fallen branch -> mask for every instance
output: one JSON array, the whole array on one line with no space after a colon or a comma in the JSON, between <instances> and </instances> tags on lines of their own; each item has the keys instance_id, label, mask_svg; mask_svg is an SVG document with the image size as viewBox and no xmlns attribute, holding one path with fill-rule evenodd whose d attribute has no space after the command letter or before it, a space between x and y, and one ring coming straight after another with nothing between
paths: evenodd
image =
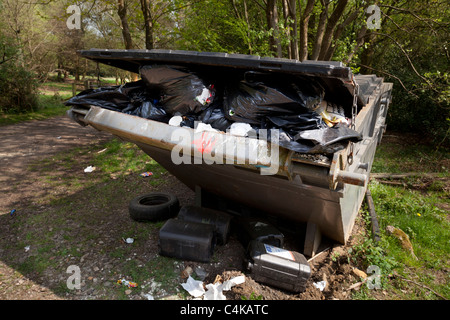
<instances>
[{"instance_id":1,"label":"fallen branch","mask_svg":"<svg viewBox=\"0 0 450 320\"><path fill-rule=\"evenodd\" d=\"M403 179L409 177L433 178L440 177L438 176L442 173L428 173L412 172L410 173L395 174L389 173L371 173L370 176L371 178L380 179Z\"/></svg>"},{"instance_id":2,"label":"fallen branch","mask_svg":"<svg viewBox=\"0 0 450 320\"><path fill-rule=\"evenodd\" d=\"M406 278L397 274L395 274L395 276L400 278L406 281L422 287L429 290L436 295L445 300L449 300L447 298L438 293L434 290L427 286L422 284Z\"/></svg>"}]
</instances>

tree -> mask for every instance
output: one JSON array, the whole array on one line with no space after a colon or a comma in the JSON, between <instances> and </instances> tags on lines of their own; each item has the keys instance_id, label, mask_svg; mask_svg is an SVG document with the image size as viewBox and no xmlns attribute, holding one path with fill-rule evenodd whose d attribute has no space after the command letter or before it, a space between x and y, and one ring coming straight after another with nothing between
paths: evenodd
<instances>
[{"instance_id":1,"label":"tree","mask_svg":"<svg viewBox=\"0 0 450 320\"><path fill-rule=\"evenodd\" d=\"M145 36L145 45L146 49L153 49L154 47L153 30L153 23L151 6L150 0L140 0L141 4L141 9L143 13L144 18Z\"/></svg>"},{"instance_id":2,"label":"tree","mask_svg":"<svg viewBox=\"0 0 450 320\"><path fill-rule=\"evenodd\" d=\"M125 49L133 49L133 43L128 23L127 11L128 5L128 1L126 0L118 0L118 3L117 10L121 23L122 32L125 45Z\"/></svg>"}]
</instances>

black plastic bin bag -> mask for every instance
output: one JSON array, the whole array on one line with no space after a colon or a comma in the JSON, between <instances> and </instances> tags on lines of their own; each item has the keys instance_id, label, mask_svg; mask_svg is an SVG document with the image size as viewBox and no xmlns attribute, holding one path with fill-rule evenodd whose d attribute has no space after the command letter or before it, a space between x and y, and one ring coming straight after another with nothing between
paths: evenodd
<instances>
[{"instance_id":1,"label":"black plastic bin bag","mask_svg":"<svg viewBox=\"0 0 450 320\"><path fill-rule=\"evenodd\" d=\"M162 122L167 122L169 118L164 109L158 106L158 100L147 88L144 82L142 80L118 86L107 86L95 89L88 89L83 91L66 101L64 105L79 105L88 107L92 105L115 111L123 112L124 113Z\"/></svg>"},{"instance_id":2,"label":"black plastic bin bag","mask_svg":"<svg viewBox=\"0 0 450 320\"><path fill-rule=\"evenodd\" d=\"M195 74L180 66L158 65L147 65L140 68L140 74L148 89L159 96L161 105L168 114L173 115L185 115L191 113L199 113L212 103L214 96L214 92L213 87L204 83L204 81Z\"/></svg>"}]
</instances>

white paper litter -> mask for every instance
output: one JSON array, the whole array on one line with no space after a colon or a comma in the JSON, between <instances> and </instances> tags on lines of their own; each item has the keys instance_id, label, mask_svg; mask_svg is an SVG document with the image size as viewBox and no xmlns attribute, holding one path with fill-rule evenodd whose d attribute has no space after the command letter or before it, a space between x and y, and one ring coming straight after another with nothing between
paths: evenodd
<instances>
[{"instance_id":1,"label":"white paper litter","mask_svg":"<svg viewBox=\"0 0 450 320\"><path fill-rule=\"evenodd\" d=\"M30 250L30 246L25 246L24 248L25 252L28 252Z\"/></svg>"},{"instance_id":2,"label":"white paper litter","mask_svg":"<svg viewBox=\"0 0 450 320\"><path fill-rule=\"evenodd\" d=\"M250 124L246 123L244 123L234 122L230 127L229 131L231 135L240 136L244 137L247 136L249 131L253 130Z\"/></svg>"},{"instance_id":3,"label":"white paper litter","mask_svg":"<svg viewBox=\"0 0 450 320\"><path fill-rule=\"evenodd\" d=\"M150 294L144 294L144 297L148 299L146 300L154 300L154 297Z\"/></svg>"},{"instance_id":4,"label":"white paper litter","mask_svg":"<svg viewBox=\"0 0 450 320\"><path fill-rule=\"evenodd\" d=\"M190 275L188 279L185 284L181 284L185 290L189 292L193 296L197 298L203 296L203 300L226 300L226 298L222 291L227 291L231 289L235 285L241 284L245 282L245 275L241 275L233 278L223 283L218 282L214 284L210 284L206 285L206 291L204 290L202 281L195 281Z\"/></svg>"},{"instance_id":5,"label":"white paper litter","mask_svg":"<svg viewBox=\"0 0 450 320\"><path fill-rule=\"evenodd\" d=\"M226 300L226 298L224 294L223 295L223 291L229 291L235 285L241 284L245 282L245 276L241 275L243 276L238 276L226 281L223 283L208 284L206 287L208 289L205 293L204 298L204 300Z\"/></svg>"},{"instance_id":6,"label":"white paper litter","mask_svg":"<svg viewBox=\"0 0 450 320\"><path fill-rule=\"evenodd\" d=\"M132 238L128 238L124 241L129 244L130 244L134 242L134 239Z\"/></svg>"},{"instance_id":7,"label":"white paper litter","mask_svg":"<svg viewBox=\"0 0 450 320\"><path fill-rule=\"evenodd\" d=\"M183 120L181 116L175 116L170 119L168 124L174 126L180 126L180 124Z\"/></svg>"},{"instance_id":8,"label":"white paper litter","mask_svg":"<svg viewBox=\"0 0 450 320\"><path fill-rule=\"evenodd\" d=\"M195 132L196 133L207 131L212 132L217 132L219 131L215 129L209 124L205 124L201 122L199 122L196 127Z\"/></svg>"},{"instance_id":9,"label":"white paper litter","mask_svg":"<svg viewBox=\"0 0 450 320\"><path fill-rule=\"evenodd\" d=\"M211 96L211 92L207 88L203 88L202 93L195 98L195 100L202 104L202 105L206 105L208 103Z\"/></svg>"},{"instance_id":10,"label":"white paper litter","mask_svg":"<svg viewBox=\"0 0 450 320\"><path fill-rule=\"evenodd\" d=\"M326 281L322 281L314 283L313 284L314 286L321 291L323 291L325 289L326 285Z\"/></svg>"},{"instance_id":11,"label":"white paper litter","mask_svg":"<svg viewBox=\"0 0 450 320\"><path fill-rule=\"evenodd\" d=\"M85 168L84 171L85 173L89 173L94 171L96 168L92 166L89 166Z\"/></svg>"},{"instance_id":12,"label":"white paper litter","mask_svg":"<svg viewBox=\"0 0 450 320\"><path fill-rule=\"evenodd\" d=\"M226 300L226 298L224 294L222 293L223 289L223 284L221 283L216 283L214 284L210 284L206 285L207 291L205 292L203 300Z\"/></svg>"},{"instance_id":13,"label":"white paper litter","mask_svg":"<svg viewBox=\"0 0 450 320\"><path fill-rule=\"evenodd\" d=\"M205 292L205 291L203 287L203 283L202 281L198 281L189 276L186 282L187 283L182 283L181 286L191 295L195 297L201 297Z\"/></svg>"}]
</instances>

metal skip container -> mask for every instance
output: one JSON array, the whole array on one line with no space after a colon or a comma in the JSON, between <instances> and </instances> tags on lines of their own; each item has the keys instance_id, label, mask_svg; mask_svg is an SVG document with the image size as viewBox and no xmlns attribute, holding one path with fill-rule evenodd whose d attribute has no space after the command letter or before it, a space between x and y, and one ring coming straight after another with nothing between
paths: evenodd
<instances>
[{"instance_id":1,"label":"metal skip container","mask_svg":"<svg viewBox=\"0 0 450 320\"><path fill-rule=\"evenodd\" d=\"M79 52L81 56L94 61L138 73L141 67L152 64L171 64L204 70L217 77L231 76L247 70L265 74L298 76L320 82L327 92L324 97L352 110L352 128L362 136L357 142L349 142L336 151L323 155L315 153L300 153L261 139L231 135L220 131L200 131L185 127L180 135L180 127L92 105L74 105L68 112L69 116L83 126L87 125L134 143L187 186L196 191L199 206L207 203L207 195L216 196L226 202L251 208L265 215L296 223L305 224L306 228L304 254L313 256L322 235L343 245L348 240L366 191L375 152L385 130L385 121L391 98L392 85L373 75L353 75L351 69L338 62L326 61L302 61L233 54L163 50L115 50L93 49Z\"/></svg>"}]
</instances>

